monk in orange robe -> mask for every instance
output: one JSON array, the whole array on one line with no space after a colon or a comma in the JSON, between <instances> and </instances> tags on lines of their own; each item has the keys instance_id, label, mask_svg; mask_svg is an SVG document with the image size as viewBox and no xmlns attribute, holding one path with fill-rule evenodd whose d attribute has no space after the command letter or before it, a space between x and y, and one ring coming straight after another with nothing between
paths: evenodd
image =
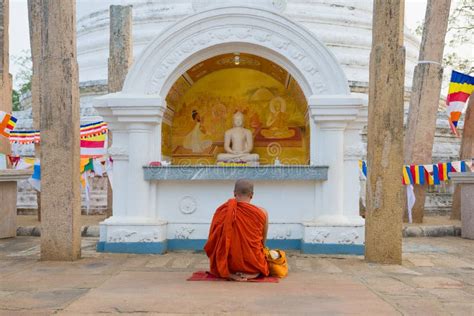
<instances>
[{"instance_id":1,"label":"monk in orange robe","mask_svg":"<svg viewBox=\"0 0 474 316\"><path fill-rule=\"evenodd\" d=\"M269 269L264 252L264 248L268 227L268 215L265 210L249 203L253 197L253 184L246 180L238 180L235 185L234 192L234 198L229 200L218 208L215 213L210 228L209 237L204 249L210 261L210 272L214 275L224 278L239 280L244 280L262 275L269 276Z\"/></svg>"}]
</instances>

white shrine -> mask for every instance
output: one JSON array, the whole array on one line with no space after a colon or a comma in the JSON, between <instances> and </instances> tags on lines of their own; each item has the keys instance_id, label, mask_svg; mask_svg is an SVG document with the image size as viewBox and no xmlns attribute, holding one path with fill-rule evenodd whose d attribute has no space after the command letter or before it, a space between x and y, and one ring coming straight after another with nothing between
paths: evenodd
<instances>
[{"instance_id":1,"label":"white shrine","mask_svg":"<svg viewBox=\"0 0 474 316\"><path fill-rule=\"evenodd\" d=\"M238 177L255 180L255 203L269 211L270 223L268 246L286 249L298 249L310 253L337 253L362 254L364 241L364 221L359 215L359 178L358 161L364 155L360 132L367 122L366 95L351 93L346 75L334 55L313 33L280 13L282 1L260 1L258 5L250 5L251 1L226 1L222 2L196 1L196 12L181 19L160 32L134 62L121 92L98 97L94 105L113 133L113 144L109 152L114 161L113 186L113 216L100 224L99 250L110 252L161 253L168 250L181 249L202 249L208 234L209 225L216 208L232 196L233 184ZM262 164L250 167L233 167L197 164L148 167L150 162L167 160L162 150L164 123L173 120L166 101L170 91L180 77L194 67L218 56L228 54L254 56L279 66L299 85L307 105L306 119L309 129L308 164Z\"/></svg>"}]
</instances>

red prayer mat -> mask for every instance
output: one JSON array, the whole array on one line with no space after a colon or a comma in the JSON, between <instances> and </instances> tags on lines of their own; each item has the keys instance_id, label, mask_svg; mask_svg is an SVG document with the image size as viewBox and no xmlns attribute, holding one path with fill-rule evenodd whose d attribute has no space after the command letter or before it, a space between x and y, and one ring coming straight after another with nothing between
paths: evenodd
<instances>
[{"instance_id":1,"label":"red prayer mat","mask_svg":"<svg viewBox=\"0 0 474 316\"><path fill-rule=\"evenodd\" d=\"M213 275L208 272L204 271L198 271L193 273L191 277L186 280L189 281L232 281L234 280L230 280L223 278L218 277ZM261 276L253 279L251 279L244 281L234 281L236 282L253 282L272 283L277 283L279 282L279 278L270 276L266 277Z\"/></svg>"}]
</instances>

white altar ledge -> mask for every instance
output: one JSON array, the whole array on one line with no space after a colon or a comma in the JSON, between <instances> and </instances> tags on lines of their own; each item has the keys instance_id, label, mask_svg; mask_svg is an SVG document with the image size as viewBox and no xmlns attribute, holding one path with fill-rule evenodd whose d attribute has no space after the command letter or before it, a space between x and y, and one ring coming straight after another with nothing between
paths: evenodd
<instances>
[{"instance_id":1,"label":"white altar ledge","mask_svg":"<svg viewBox=\"0 0 474 316\"><path fill-rule=\"evenodd\" d=\"M147 166L143 167L145 180L149 181L154 180L230 180L246 179L249 180L317 180L324 181L328 179L328 166L289 165L275 166L240 166L230 167L222 166L207 165L203 166L163 166L153 167Z\"/></svg>"}]
</instances>

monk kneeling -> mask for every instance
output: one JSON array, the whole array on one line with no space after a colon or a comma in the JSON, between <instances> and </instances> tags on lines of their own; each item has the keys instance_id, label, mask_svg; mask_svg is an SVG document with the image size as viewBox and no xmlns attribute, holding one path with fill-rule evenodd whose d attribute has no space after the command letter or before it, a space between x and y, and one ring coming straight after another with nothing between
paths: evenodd
<instances>
[{"instance_id":1,"label":"monk kneeling","mask_svg":"<svg viewBox=\"0 0 474 316\"><path fill-rule=\"evenodd\" d=\"M214 275L224 278L229 278L237 280L244 280L262 275L269 276L269 269L264 252L264 248L268 227L268 215L266 211L249 203L253 197L253 184L245 180L238 180L235 185L234 192L235 198L229 200L218 208L215 213L210 228L209 237L204 249L210 260L210 272Z\"/></svg>"}]
</instances>

